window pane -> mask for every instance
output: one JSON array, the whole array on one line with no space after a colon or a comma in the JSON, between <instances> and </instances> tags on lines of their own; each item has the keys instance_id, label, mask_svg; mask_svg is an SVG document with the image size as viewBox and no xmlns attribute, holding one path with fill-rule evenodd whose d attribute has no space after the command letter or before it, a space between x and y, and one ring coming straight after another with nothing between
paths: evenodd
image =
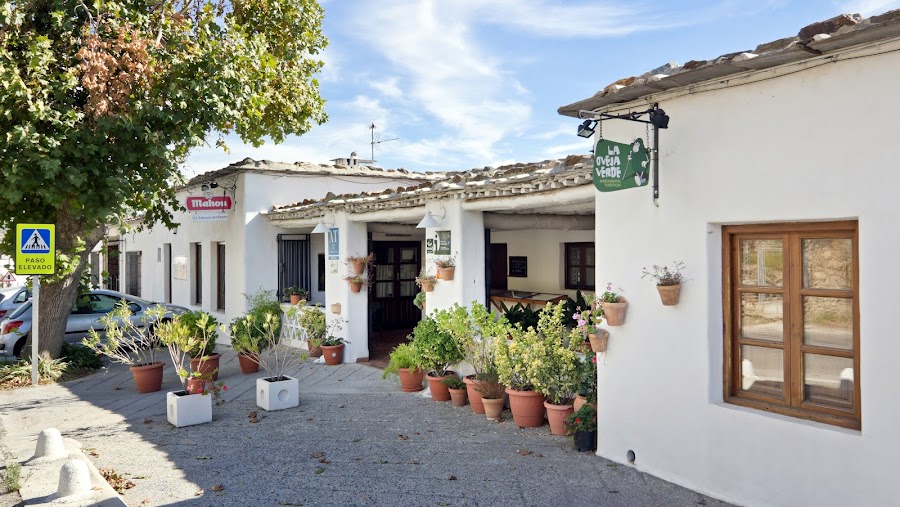
<instances>
[{"instance_id":1,"label":"window pane","mask_svg":"<svg viewBox=\"0 0 900 507\"><path fill-rule=\"evenodd\" d=\"M808 239L803 241L803 288L842 289L852 289L852 239Z\"/></svg>"},{"instance_id":2,"label":"window pane","mask_svg":"<svg viewBox=\"0 0 900 507\"><path fill-rule=\"evenodd\" d=\"M741 337L746 338L780 342L783 342L783 296L778 294L757 294L743 293L741 297Z\"/></svg>"},{"instance_id":3,"label":"window pane","mask_svg":"<svg viewBox=\"0 0 900 507\"><path fill-rule=\"evenodd\" d=\"M575 287L579 286L580 282L580 270L576 269L570 269L568 275L568 285L571 287Z\"/></svg>"},{"instance_id":4,"label":"window pane","mask_svg":"<svg viewBox=\"0 0 900 507\"><path fill-rule=\"evenodd\" d=\"M393 297L394 282L379 282L375 284L376 293L375 296L379 298Z\"/></svg>"},{"instance_id":5,"label":"window pane","mask_svg":"<svg viewBox=\"0 0 900 507\"><path fill-rule=\"evenodd\" d=\"M852 410L854 403L854 379L853 362L852 358L846 358L812 354L805 354L804 361L804 401L841 409Z\"/></svg>"},{"instance_id":6,"label":"window pane","mask_svg":"<svg viewBox=\"0 0 900 507\"><path fill-rule=\"evenodd\" d=\"M743 345L741 349L741 390L754 392L783 399L784 366L783 353L782 349L775 349Z\"/></svg>"},{"instance_id":7,"label":"window pane","mask_svg":"<svg viewBox=\"0 0 900 507\"><path fill-rule=\"evenodd\" d=\"M595 252L595 248L592 246L586 248L585 260L585 264L588 266L594 266Z\"/></svg>"},{"instance_id":8,"label":"window pane","mask_svg":"<svg viewBox=\"0 0 900 507\"><path fill-rule=\"evenodd\" d=\"M741 284L745 286L768 286L781 287L783 278L783 255L782 240L740 240L740 274Z\"/></svg>"},{"instance_id":9,"label":"window pane","mask_svg":"<svg viewBox=\"0 0 900 507\"><path fill-rule=\"evenodd\" d=\"M584 281L585 286L593 286L595 282L593 281L596 279L595 274L595 268L591 267L587 268L586 269L586 276L585 283Z\"/></svg>"},{"instance_id":10,"label":"window pane","mask_svg":"<svg viewBox=\"0 0 900 507\"><path fill-rule=\"evenodd\" d=\"M400 275L401 279L407 279L405 280L414 279L418 274L417 265L413 264L402 264L400 267Z\"/></svg>"},{"instance_id":11,"label":"window pane","mask_svg":"<svg viewBox=\"0 0 900 507\"><path fill-rule=\"evenodd\" d=\"M569 247L569 265L581 265L581 249L577 247Z\"/></svg>"},{"instance_id":12,"label":"window pane","mask_svg":"<svg viewBox=\"0 0 900 507\"><path fill-rule=\"evenodd\" d=\"M416 285L414 281L405 281L400 283L400 297L413 297L417 294L418 290Z\"/></svg>"},{"instance_id":13,"label":"window pane","mask_svg":"<svg viewBox=\"0 0 900 507\"><path fill-rule=\"evenodd\" d=\"M853 308L851 299L823 297L804 297L803 307L804 311L804 343L810 345L832 347L847 350L853 350Z\"/></svg>"}]
</instances>

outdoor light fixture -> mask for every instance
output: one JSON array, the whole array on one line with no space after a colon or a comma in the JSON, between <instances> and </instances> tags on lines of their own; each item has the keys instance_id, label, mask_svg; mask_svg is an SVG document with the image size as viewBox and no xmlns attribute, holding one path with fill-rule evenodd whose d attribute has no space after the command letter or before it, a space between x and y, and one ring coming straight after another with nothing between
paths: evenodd
<instances>
[{"instance_id":1,"label":"outdoor light fixture","mask_svg":"<svg viewBox=\"0 0 900 507\"><path fill-rule=\"evenodd\" d=\"M595 130L593 125L590 124L597 123L593 120L585 120L578 128L577 136L584 138L590 138L594 134Z\"/></svg>"},{"instance_id":2,"label":"outdoor light fixture","mask_svg":"<svg viewBox=\"0 0 900 507\"><path fill-rule=\"evenodd\" d=\"M650 124L658 128L664 129L668 128L669 119L670 119L668 115L666 115L663 109L656 107L658 108L651 109L648 116Z\"/></svg>"},{"instance_id":3,"label":"outdoor light fixture","mask_svg":"<svg viewBox=\"0 0 900 507\"><path fill-rule=\"evenodd\" d=\"M329 226L334 224L334 222L326 223L323 216L311 232L314 233L327 233Z\"/></svg>"},{"instance_id":4,"label":"outdoor light fixture","mask_svg":"<svg viewBox=\"0 0 900 507\"><path fill-rule=\"evenodd\" d=\"M431 211L426 208L426 212L423 218L415 227L420 229L433 228L441 227L441 225L435 218ZM444 218L446 211L441 205L441 213L439 218Z\"/></svg>"}]
</instances>

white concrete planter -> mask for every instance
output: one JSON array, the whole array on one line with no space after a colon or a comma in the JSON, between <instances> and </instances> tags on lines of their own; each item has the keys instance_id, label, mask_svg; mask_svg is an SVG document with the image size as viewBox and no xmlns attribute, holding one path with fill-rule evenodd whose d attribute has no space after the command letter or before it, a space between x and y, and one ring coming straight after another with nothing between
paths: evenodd
<instances>
[{"instance_id":1,"label":"white concrete planter","mask_svg":"<svg viewBox=\"0 0 900 507\"><path fill-rule=\"evenodd\" d=\"M299 406L299 380L288 376L284 376L285 380L275 382L271 382L264 378L257 379L256 384L256 393L257 405L261 408L267 411L272 411L285 409Z\"/></svg>"},{"instance_id":2,"label":"white concrete planter","mask_svg":"<svg viewBox=\"0 0 900 507\"><path fill-rule=\"evenodd\" d=\"M168 392L166 398L168 422L177 427L181 427L200 424L207 423L212 421L212 395L193 394L189 395L184 391L178 391L176 392Z\"/></svg>"}]
</instances>

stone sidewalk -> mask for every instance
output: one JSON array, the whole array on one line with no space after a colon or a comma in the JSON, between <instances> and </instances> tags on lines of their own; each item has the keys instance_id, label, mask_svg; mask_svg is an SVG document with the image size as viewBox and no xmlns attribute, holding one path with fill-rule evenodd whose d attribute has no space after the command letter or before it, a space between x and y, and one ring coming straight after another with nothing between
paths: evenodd
<instances>
[{"instance_id":1,"label":"stone sidewalk","mask_svg":"<svg viewBox=\"0 0 900 507\"><path fill-rule=\"evenodd\" d=\"M98 468L109 467L129 477L136 485L123 496L128 505L254 506L325 505L537 505L682 506L726 504L599 457L575 452L570 438L549 436L549 428L518 429L509 418L498 424L448 403L437 403L418 394L402 393L394 382L381 380L381 371L358 363L331 367L307 362L292 372L301 382L301 407L269 413L255 407L254 382L265 374L241 375L234 354L224 354L220 377L228 387L225 405L214 408L213 423L177 429L166 423L164 393L178 388L178 380L171 368L167 368L162 392L137 395L128 369L116 364L91 377L68 383L0 392L0 425L4 431L2 445L22 462L33 453L37 432L51 426L79 442ZM258 413L258 422L251 422L250 412Z\"/></svg>"}]
</instances>

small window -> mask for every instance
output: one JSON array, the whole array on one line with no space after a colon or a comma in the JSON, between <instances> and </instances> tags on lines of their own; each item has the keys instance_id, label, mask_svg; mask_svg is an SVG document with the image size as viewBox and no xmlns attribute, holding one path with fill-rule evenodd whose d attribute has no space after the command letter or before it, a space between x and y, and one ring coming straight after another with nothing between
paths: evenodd
<instances>
[{"instance_id":1,"label":"small window","mask_svg":"<svg viewBox=\"0 0 900 507\"><path fill-rule=\"evenodd\" d=\"M218 311L225 311L225 297L226 275L225 243L217 243L217 277L216 281L217 293L217 302L216 307Z\"/></svg>"},{"instance_id":2,"label":"small window","mask_svg":"<svg viewBox=\"0 0 900 507\"><path fill-rule=\"evenodd\" d=\"M731 226L723 228L724 249L725 395L728 402L824 423L856 429L861 428L859 351L858 270L858 245L857 222L848 222Z\"/></svg>"},{"instance_id":3,"label":"small window","mask_svg":"<svg viewBox=\"0 0 900 507\"><path fill-rule=\"evenodd\" d=\"M195 243L193 246L192 279L193 277L193 299L192 303L197 306L202 306L202 248L201 243Z\"/></svg>"},{"instance_id":4,"label":"small window","mask_svg":"<svg viewBox=\"0 0 900 507\"><path fill-rule=\"evenodd\" d=\"M126 268L127 278L126 283L127 285L126 292L134 296L141 296L141 285L142 263L142 252L138 251L139 252L126 252Z\"/></svg>"},{"instance_id":5,"label":"small window","mask_svg":"<svg viewBox=\"0 0 900 507\"><path fill-rule=\"evenodd\" d=\"M565 288L573 290L579 289L584 290L595 290L595 248L593 242L580 242L578 243L565 243Z\"/></svg>"},{"instance_id":6,"label":"small window","mask_svg":"<svg viewBox=\"0 0 900 507\"><path fill-rule=\"evenodd\" d=\"M318 291L323 292L326 290L325 285L326 285L326 281L325 254L318 254Z\"/></svg>"}]
</instances>

